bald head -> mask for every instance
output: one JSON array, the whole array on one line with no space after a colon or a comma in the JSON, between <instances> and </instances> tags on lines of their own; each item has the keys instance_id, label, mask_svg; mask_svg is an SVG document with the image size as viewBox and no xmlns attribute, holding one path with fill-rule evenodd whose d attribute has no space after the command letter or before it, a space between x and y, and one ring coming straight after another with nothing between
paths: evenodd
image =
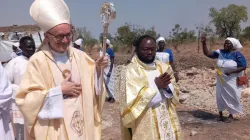
<instances>
[{"instance_id":1,"label":"bald head","mask_svg":"<svg viewBox=\"0 0 250 140\"><path fill-rule=\"evenodd\" d=\"M152 37L148 35L144 35L139 38L138 39L135 44L136 50L137 55L139 59L143 62L147 64L149 64L153 62L154 62L156 53L156 40Z\"/></svg>"}]
</instances>

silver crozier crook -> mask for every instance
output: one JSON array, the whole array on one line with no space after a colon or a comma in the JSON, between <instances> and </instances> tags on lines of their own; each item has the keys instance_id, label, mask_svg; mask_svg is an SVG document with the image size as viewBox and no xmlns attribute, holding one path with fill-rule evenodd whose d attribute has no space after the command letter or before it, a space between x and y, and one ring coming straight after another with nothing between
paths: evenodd
<instances>
[{"instance_id":1,"label":"silver crozier crook","mask_svg":"<svg viewBox=\"0 0 250 140\"><path fill-rule=\"evenodd\" d=\"M105 56L106 54L106 43L108 31L109 23L115 19L116 17L116 12L114 6L114 5L115 4L107 2L109 3L104 3L101 8L100 13L101 19L103 26L103 41L102 56ZM103 84L104 78L104 68L102 68L101 71L101 75L100 75L101 80L101 84ZM100 96L99 101L99 102L100 107L102 103L102 99ZM103 91L103 86L101 86L101 94Z\"/></svg>"}]
</instances>

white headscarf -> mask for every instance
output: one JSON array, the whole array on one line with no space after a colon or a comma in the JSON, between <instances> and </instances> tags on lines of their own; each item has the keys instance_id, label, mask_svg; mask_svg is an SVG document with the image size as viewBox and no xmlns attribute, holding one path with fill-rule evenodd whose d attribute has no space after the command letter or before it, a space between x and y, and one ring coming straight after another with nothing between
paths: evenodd
<instances>
[{"instance_id":1,"label":"white headscarf","mask_svg":"<svg viewBox=\"0 0 250 140\"><path fill-rule=\"evenodd\" d=\"M83 43L83 39L79 38L81 39L76 40L74 43L82 47Z\"/></svg>"},{"instance_id":2,"label":"white headscarf","mask_svg":"<svg viewBox=\"0 0 250 140\"><path fill-rule=\"evenodd\" d=\"M106 44L110 45L111 43L109 39L107 39L106 42Z\"/></svg>"},{"instance_id":3,"label":"white headscarf","mask_svg":"<svg viewBox=\"0 0 250 140\"><path fill-rule=\"evenodd\" d=\"M156 40L157 46L160 41L164 41L165 43L165 38L164 37L160 37Z\"/></svg>"},{"instance_id":4,"label":"white headscarf","mask_svg":"<svg viewBox=\"0 0 250 140\"><path fill-rule=\"evenodd\" d=\"M243 47L238 39L232 38L233 37L229 37L225 39L228 40L233 44L233 48L237 50L240 50L242 47L243 49Z\"/></svg>"},{"instance_id":5,"label":"white headscarf","mask_svg":"<svg viewBox=\"0 0 250 140\"><path fill-rule=\"evenodd\" d=\"M19 42L17 42L12 45L18 48L19 48L20 45Z\"/></svg>"},{"instance_id":6,"label":"white headscarf","mask_svg":"<svg viewBox=\"0 0 250 140\"><path fill-rule=\"evenodd\" d=\"M70 21L70 13L69 9L66 4L63 0L35 0L31 6L30 9L30 14L33 19L41 29L45 32L46 32L52 28L60 24L66 23L68 24L72 23Z\"/></svg>"}]
</instances>

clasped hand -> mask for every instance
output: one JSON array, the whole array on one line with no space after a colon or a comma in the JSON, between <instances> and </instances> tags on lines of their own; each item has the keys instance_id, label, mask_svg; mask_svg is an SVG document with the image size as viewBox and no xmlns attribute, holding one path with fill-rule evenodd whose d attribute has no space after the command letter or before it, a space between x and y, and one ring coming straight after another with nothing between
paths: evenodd
<instances>
[{"instance_id":1,"label":"clasped hand","mask_svg":"<svg viewBox=\"0 0 250 140\"><path fill-rule=\"evenodd\" d=\"M63 95L66 95L70 97L76 97L80 95L82 91L82 89L81 84L77 84L71 81L71 74L68 74L65 80L62 82L61 87Z\"/></svg>"},{"instance_id":2,"label":"clasped hand","mask_svg":"<svg viewBox=\"0 0 250 140\"><path fill-rule=\"evenodd\" d=\"M171 76L167 73L165 72L164 74L160 75L160 76L155 78L155 84L157 85L158 89L167 88L168 88L168 86L171 82Z\"/></svg>"}]
</instances>

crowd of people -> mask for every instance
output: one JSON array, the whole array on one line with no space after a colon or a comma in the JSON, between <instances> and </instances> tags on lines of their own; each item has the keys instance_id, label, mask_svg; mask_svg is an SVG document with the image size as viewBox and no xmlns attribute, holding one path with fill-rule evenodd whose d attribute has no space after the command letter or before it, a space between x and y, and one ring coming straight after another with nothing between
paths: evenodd
<instances>
[{"instance_id":1,"label":"crowd of people","mask_svg":"<svg viewBox=\"0 0 250 140\"><path fill-rule=\"evenodd\" d=\"M36 50L33 38L28 36L23 37L19 40L19 44L13 46L14 53L12 58L4 67L0 64L0 131L1 139L8 140L43 140L47 139L52 140L101 140L102 111L105 101L112 103L119 100L120 106L121 139L126 140L154 140L161 139L176 140L183 139L181 132L181 127L176 110L176 106L179 101L178 72L175 66L174 57L172 51L168 48L164 37L155 38L148 35L144 35L136 38L133 44L134 50L126 66L122 71L120 75L119 84L114 82L115 64L114 65L115 54L110 46L111 44L110 40L106 39L106 55L103 56L102 48L98 59L93 60L82 50L84 43L84 39L77 39L72 43L73 35L69 9L63 0L35 0L31 6L30 10L30 14L36 23L44 32L45 39L38 50ZM217 73L216 98L219 114L219 121L225 121L229 122L234 120L234 114L243 113L240 101L242 86L239 82L247 65L246 60L240 51L242 47L239 40L230 37L225 40L224 48L216 51L208 51L206 44L206 37L202 36L202 42L204 55L213 59L217 59ZM116 100L116 94L114 89L115 84L119 87L119 91L120 98ZM223 110L227 110L230 114L228 118L223 116ZM102 70L104 70L104 83L101 83Z\"/></svg>"}]
</instances>

